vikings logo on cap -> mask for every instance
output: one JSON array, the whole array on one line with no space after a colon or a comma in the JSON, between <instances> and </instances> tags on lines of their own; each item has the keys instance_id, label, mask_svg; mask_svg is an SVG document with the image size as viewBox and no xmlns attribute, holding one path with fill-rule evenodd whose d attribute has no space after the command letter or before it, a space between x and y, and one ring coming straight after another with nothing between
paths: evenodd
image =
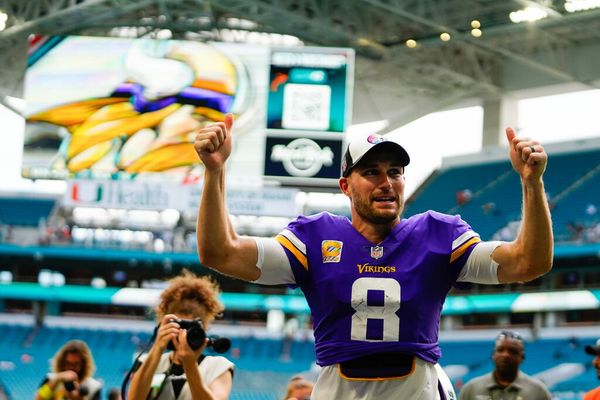
<instances>
[{"instance_id":1,"label":"vikings logo on cap","mask_svg":"<svg viewBox=\"0 0 600 400\"><path fill-rule=\"evenodd\" d=\"M387 140L383 137L379 135L375 134L370 134L372 135L368 136L367 141L372 144L377 144L385 141Z\"/></svg>"},{"instance_id":2,"label":"vikings logo on cap","mask_svg":"<svg viewBox=\"0 0 600 400\"><path fill-rule=\"evenodd\" d=\"M322 259L323 263L339 263L341 259L341 255L343 244L343 242L334 240L322 240Z\"/></svg>"}]
</instances>

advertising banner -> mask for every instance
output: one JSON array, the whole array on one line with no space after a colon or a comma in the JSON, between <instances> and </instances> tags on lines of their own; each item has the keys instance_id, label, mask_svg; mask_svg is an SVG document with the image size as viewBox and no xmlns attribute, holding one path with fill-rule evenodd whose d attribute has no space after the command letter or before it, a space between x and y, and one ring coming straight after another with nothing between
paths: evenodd
<instances>
[{"instance_id":1,"label":"advertising banner","mask_svg":"<svg viewBox=\"0 0 600 400\"><path fill-rule=\"evenodd\" d=\"M66 194L63 201L64 205L74 207L91 207L125 209L159 210L172 209L190 213L196 213L202 190L202 185L179 185L175 183L108 180L103 181L99 180L76 179L68 181ZM276 188L264 187L262 188L230 188L226 194L229 213L236 215L245 215L287 217L295 217L301 212L296 201L298 190L291 188Z\"/></svg>"}]
</instances>

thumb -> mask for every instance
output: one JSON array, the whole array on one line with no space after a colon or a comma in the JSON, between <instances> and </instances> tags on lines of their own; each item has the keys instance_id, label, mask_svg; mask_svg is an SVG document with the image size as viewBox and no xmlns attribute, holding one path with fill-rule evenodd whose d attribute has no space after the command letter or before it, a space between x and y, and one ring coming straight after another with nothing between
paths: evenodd
<instances>
[{"instance_id":1,"label":"thumb","mask_svg":"<svg viewBox=\"0 0 600 400\"><path fill-rule=\"evenodd\" d=\"M226 129L228 133L231 131L231 128L233 124L234 118L233 114L231 113L227 113L224 120Z\"/></svg>"},{"instance_id":2,"label":"thumb","mask_svg":"<svg viewBox=\"0 0 600 400\"><path fill-rule=\"evenodd\" d=\"M516 134L513 128L511 127L507 127L506 130L506 135L509 145L509 147L512 147L512 140L515 138Z\"/></svg>"}]
</instances>

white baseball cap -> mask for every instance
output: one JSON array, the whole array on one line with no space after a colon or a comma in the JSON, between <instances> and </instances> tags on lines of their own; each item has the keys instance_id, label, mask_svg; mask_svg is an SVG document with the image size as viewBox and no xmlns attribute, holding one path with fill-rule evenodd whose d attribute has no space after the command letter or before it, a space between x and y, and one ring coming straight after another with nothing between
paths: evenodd
<instances>
[{"instance_id":1,"label":"white baseball cap","mask_svg":"<svg viewBox=\"0 0 600 400\"><path fill-rule=\"evenodd\" d=\"M364 156L375 148L379 148L388 147L396 152L403 166L407 166L410 161L410 157L404 148L397 142L380 135L374 134L357 137L350 141L343 160L342 159L341 175L346 178L350 173L352 168L356 166Z\"/></svg>"}]
</instances>

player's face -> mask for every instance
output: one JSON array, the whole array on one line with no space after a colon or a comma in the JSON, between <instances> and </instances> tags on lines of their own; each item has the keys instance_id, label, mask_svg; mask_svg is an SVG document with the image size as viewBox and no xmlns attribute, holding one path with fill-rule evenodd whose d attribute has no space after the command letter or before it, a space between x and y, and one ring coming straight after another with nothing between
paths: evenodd
<instances>
[{"instance_id":1,"label":"player's face","mask_svg":"<svg viewBox=\"0 0 600 400\"><path fill-rule=\"evenodd\" d=\"M375 224L386 224L398 221L404 206L404 168L393 151L385 150L370 153L357 165L353 169L347 180L347 188L341 187L351 199L354 210L360 218Z\"/></svg>"},{"instance_id":2,"label":"player's face","mask_svg":"<svg viewBox=\"0 0 600 400\"><path fill-rule=\"evenodd\" d=\"M598 379L600 379L600 355L598 356L596 356L593 360L593 365L596 369L596 371Z\"/></svg>"},{"instance_id":3,"label":"player's face","mask_svg":"<svg viewBox=\"0 0 600 400\"><path fill-rule=\"evenodd\" d=\"M513 374L518 370L519 366L523 360L524 352L523 344L519 341L514 339L501 339L496 342L493 355L493 360L496 366L496 370L501 374Z\"/></svg>"}]
</instances>

